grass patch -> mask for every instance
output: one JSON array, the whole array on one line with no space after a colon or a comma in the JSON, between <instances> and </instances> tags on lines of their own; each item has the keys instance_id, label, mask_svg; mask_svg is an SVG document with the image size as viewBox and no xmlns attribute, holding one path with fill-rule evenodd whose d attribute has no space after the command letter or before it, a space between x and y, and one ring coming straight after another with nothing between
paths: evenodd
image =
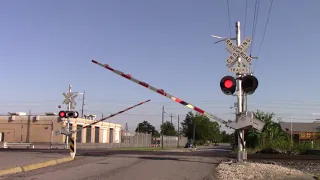
<instances>
[{"instance_id":1,"label":"grass patch","mask_svg":"<svg viewBox=\"0 0 320 180\"><path fill-rule=\"evenodd\" d=\"M300 154L306 154L307 150L312 150L311 145L309 142L303 142L299 144L298 143L294 143L292 147L289 141L282 141L278 142L276 141L267 144L263 146L258 146L255 148L249 148L247 147L245 148L248 154L255 153L260 150L270 148L278 150L284 150L289 151L296 152ZM320 148L320 145L318 144L314 144L313 150L316 150ZM238 147L236 145L235 148L234 147L233 152L237 152L238 151Z\"/></svg>"}]
</instances>

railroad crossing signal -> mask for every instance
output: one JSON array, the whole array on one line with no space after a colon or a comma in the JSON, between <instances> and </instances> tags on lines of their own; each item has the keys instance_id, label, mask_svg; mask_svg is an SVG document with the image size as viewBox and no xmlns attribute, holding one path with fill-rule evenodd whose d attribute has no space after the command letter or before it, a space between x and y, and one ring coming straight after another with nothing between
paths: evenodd
<instances>
[{"instance_id":1,"label":"railroad crossing signal","mask_svg":"<svg viewBox=\"0 0 320 180\"><path fill-rule=\"evenodd\" d=\"M242 78L242 83L241 81L242 88L245 93L249 95L254 93L258 86L258 81L256 77L252 75L247 75L243 77Z\"/></svg>"},{"instance_id":2,"label":"railroad crossing signal","mask_svg":"<svg viewBox=\"0 0 320 180\"><path fill-rule=\"evenodd\" d=\"M247 75L243 77L242 78L241 84L242 86L242 90L248 95L250 95L254 93L258 86L258 81L256 77L252 75ZM234 77L230 76L225 76L221 79L220 83L220 87L223 93L227 95L233 95L236 89L236 80Z\"/></svg>"},{"instance_id":3,"label":"railroad crossing signal","mask_svg":"<svg viewBox=\"0 0 320 180\"><path fill-rule=\"evenodd\" d=\"M236 89L236 81L234 77L230 76L224 76L221 80L220 82L220 86L223 93L227 95L231 95L234 94L234 93Z\"/></svg>"},{"instance_id":4,"label":"railroad crossing signal","mask_svg":"<svg viewBox=\"0 0 320 180\"><path fill-rule=\"evenodd\" d=\"M248 36L242 43L240 46L235 46L237 45L233 44L231 40L229 39L226 40L227 49L231 55L228 57L227 61L227 65L229 68L231 72L248 73L249 71L249 67L251 64L252 58L248 55L245 52L251 44L251 40ZM246 61L241 61L241 63L237 62L237 58L240 57Z\"/></svg>"},{"instance_id":5,"label":"railroad crossing signal","mask_svg":"<svg viewBox=\"0 0 320 180\"><path fill-rule=\"evenodd\" d=\"M68 105L70 102L70 109L75 109L75 106L78 104L75 102L75 98L79 95L77 93L73 93L69 92L71 93L63 93L63 94L65 98L63 102L61 103Z\"/></svg>"},{"instance_id":6,"label":"railroad crossing signal","mask_svg":"<svg viewBox=\"0 0 320 180\"><path fill-rule=\"evenodd\" d=\"M79 114L77 111L60 111L59 113L59 117L62 118L78 118Z\"/></svg>"}]
</instances>

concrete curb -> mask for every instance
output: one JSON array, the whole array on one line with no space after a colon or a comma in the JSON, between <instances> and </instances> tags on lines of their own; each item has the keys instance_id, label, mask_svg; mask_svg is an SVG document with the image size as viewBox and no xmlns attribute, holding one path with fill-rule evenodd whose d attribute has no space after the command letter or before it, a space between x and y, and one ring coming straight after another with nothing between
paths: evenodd
<instances>
[{"instance_id":1,"label":"concrete curb","mask_svg":"<svg viewBox=\"0 0 320 180\"><path fill-rule=\"evenodd\" d=\"M70 161L74 160L73 159L72 157L66 157L64 158L56 159L42 162L33 164L31 164L23 166L17 166L17 167L0 170L0 176L2 176L17 173L21 172L25 172L42 168L50 166L53 166L62 163Z\"/></svg>"}]
</instances>

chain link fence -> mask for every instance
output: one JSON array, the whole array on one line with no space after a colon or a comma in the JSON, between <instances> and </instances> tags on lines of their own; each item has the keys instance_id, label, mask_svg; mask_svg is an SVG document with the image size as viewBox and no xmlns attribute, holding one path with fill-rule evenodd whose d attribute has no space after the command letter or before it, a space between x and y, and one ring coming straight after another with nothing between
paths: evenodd
<instances>
[{"instance_id":1,"label":"chain link fence","mask_svg":"<svg viewBox=\"0 0 320 180\"><path fill-rule=\"evenodd\" d=\"M187 137L181 136L177 137L179 136L163 136L163 147L184 147L188 141ZM161 145L162 137L161 136L157 138L153 138L152 141L152 145L156 147L161 147Z\"/></svg>"},{"instance_id":2,"label":"chain link fence","mask_svg":"<svg viewBox=\"0 0 320 180\"><path fill-rule=\"evenodd\" d=\"M154 138L150 134L131 132L122 132L121 141L120 143L77 143L77 148L137 148L156 147L161 147L161 137ZM163 147L184 147L187 142L188 141L186 137L180 136L178 141L178 136L164 136L163 139Z\"/></svg>"}]
</instances>

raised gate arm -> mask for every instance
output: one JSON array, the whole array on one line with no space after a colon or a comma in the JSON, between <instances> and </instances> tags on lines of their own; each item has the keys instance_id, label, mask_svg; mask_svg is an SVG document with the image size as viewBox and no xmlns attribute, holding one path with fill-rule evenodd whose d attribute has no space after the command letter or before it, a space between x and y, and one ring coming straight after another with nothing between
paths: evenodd
<instances>
[{"instance_id":1,"label":"raised gate arm","mask_svg":"<svg viewBox=\"0 0 320 180\"><path fill-rule=\"evenodd\" d=\"M226 124L228 122L218 117L199 108L174 96L166 92L162 89L159 89L152 86L144 82L134 78L130 75L124 73L118 70L111 68L109 65L100 63L95 60L92 60L92 62L111 71L116 74L121 76L138 84L153 91L166 97L189 108L194 110L206 116L211 119L213 119L221 123Z\"/></svg>"}]
</instances>

